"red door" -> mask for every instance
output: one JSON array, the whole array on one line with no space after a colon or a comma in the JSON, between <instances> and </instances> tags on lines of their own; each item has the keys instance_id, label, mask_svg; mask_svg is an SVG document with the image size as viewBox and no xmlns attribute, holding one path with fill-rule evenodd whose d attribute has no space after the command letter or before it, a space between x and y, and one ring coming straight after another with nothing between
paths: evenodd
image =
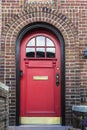
<instances>
[{"instance_id":1,"label":"red door","mask_svg":"<svg viewBox=\"0 0 87 130\"><path fill-rule=\"evenodd\" d=\"M35 31L31 33L27 33L21 42L20 59L20 68L21 72L20 83L20 114L21 124L30 124L38 122L38 124L40 123L41 119L44 120L42 123L43 124L47 122L46 119L56 120L56 121L56 123L52 123L53 122L52 120L51 124L60 124L61 116L61 74L60 69L61 71L60 65L61 67L60 56L60 44L57 38L52 34L46 31L39 30L41 31ZM37 121L34 122L34 119L35 120ZM33 121L30 121L32 120L33 118Z\"/></svg>"}]
</instances>

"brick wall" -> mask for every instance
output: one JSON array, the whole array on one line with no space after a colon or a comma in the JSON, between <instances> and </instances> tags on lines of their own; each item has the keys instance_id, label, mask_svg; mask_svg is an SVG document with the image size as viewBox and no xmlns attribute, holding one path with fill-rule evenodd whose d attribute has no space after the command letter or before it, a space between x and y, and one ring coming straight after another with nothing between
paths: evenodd
<instances>
[{"instance_id":1,"label":"brick wall","mask_svg":"<svg viewBox=\"0 0 87 130\"><path fill-rule=\"evenodd\" d=\"M1 0L0 3L0 43L1 43L1 33L2 21L2 12L1 14L2 9L1 5L3 4L1 4L2 2ZM0 45L1 45L1 44L0 44Z\"/></svg>"},{"instance_id":2,"label":"brick wall","mask_svg":"<svg viewBox=\"0 0 87 130\"><path fill-rule=\"evenodd\" d=\"M2 21L2 15L1 10L2 12L2 5L1 7L2 3L1 5L2 1L0 1L0 60L2 60L1 53L1 33ZM2 72L1 67L1 63L0 65L0 80L2 76L1 74Z\"/></svg>"},{"instance_id":3,"label":"brick wall","mask_svg":"<svg viewBox=\"0 0 87 130\"><path fill-rule=\"evenodd\" d=\"M1 78L0 80L7 84L9 86L10 94L10 98L9 96L10 101L9 103L10 109L10 113L9 117L10 121L10 125L15 125L16 97L16 71L15 50L15 45L17 37L19 33L22 29L24 27L30 23L40 21L47 22L59 29L62 34L64 38L65 44L65 75L66 83L65 81L66 86L65 91L66 95L65 99L66 103L66 124L71 124L71 106L74 104L85 104L87 100L87 70L87 60L83 55L84 50L87 43L87 1L85 0L65 0L55 1L53 5L51 4L38 4L38 5L34 3L33 4L28 4L23 0L3 0L2 3L2 36L1 51L2 55L1 66L0 72L1 70ZM47 7L51 9L50 11L48 10L44 10L43 7Z\"/></svg>"},{"instance_id":4,"label":"brick wall","mask_svg":"<svg viewBox=\"0 0 87 130\"><path fill-rule=\"evenodd\" d=\"M0 82L0 130L7 130L9 118L8 117L8 106L9 108L8 103L8 87L3 84Z\"/></svg>"}]
</instances>

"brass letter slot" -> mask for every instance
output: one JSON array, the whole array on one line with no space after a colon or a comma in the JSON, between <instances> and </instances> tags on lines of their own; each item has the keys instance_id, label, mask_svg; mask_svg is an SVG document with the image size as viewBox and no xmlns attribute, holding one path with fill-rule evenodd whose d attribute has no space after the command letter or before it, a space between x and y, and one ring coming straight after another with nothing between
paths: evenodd
<instances>
[{"instance_id":1,"label":"brass letter slot","mask_svg":"<svg viewBox=\"0 0 87 130\"><path fill-rule=\"evenodd\" d=\"M33 76L33 80L48 80L48 76Z\"/></svg>"}]
</instances>

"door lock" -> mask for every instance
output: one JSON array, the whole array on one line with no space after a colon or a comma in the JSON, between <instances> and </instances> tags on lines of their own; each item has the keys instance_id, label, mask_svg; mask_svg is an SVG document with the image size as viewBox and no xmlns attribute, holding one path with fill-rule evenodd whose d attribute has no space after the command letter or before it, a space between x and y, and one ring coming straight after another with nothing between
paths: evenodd
<instances>
[{"instance_id":1,"label":"door lock","mask_svg":"<svg viewBox=\"0 0 87 130\"><path fill-rule=\"evenodd\" d=\"M24 71L20 70L20 76L23 76L23 72Z\"/></svg>"},{"instance_id":2,"label":"door lock","mask_svg":"<svg viewBox=\"0 0 87 130\"><path fill-rule=\"evenodd\" d=\"M56 73L56 84L57 88L59 84L59 75L60 74Z\"/></svg>"}]
</instances>

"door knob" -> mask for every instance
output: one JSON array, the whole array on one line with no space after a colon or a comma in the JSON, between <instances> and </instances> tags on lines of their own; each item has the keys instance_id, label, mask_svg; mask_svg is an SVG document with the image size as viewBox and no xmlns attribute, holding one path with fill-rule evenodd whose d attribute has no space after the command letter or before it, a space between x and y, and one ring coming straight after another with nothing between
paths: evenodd
<instances>
[{"instance_id":1,"label":"door knob","mask_svg":"<svg viewBox=\"0 0 87 130\"><path fill-rule=\"evenodd\" d=\"M59 84L59 75L60 74L56 73L56 84L57 88Z\"/></svg>"}]
</instances>

